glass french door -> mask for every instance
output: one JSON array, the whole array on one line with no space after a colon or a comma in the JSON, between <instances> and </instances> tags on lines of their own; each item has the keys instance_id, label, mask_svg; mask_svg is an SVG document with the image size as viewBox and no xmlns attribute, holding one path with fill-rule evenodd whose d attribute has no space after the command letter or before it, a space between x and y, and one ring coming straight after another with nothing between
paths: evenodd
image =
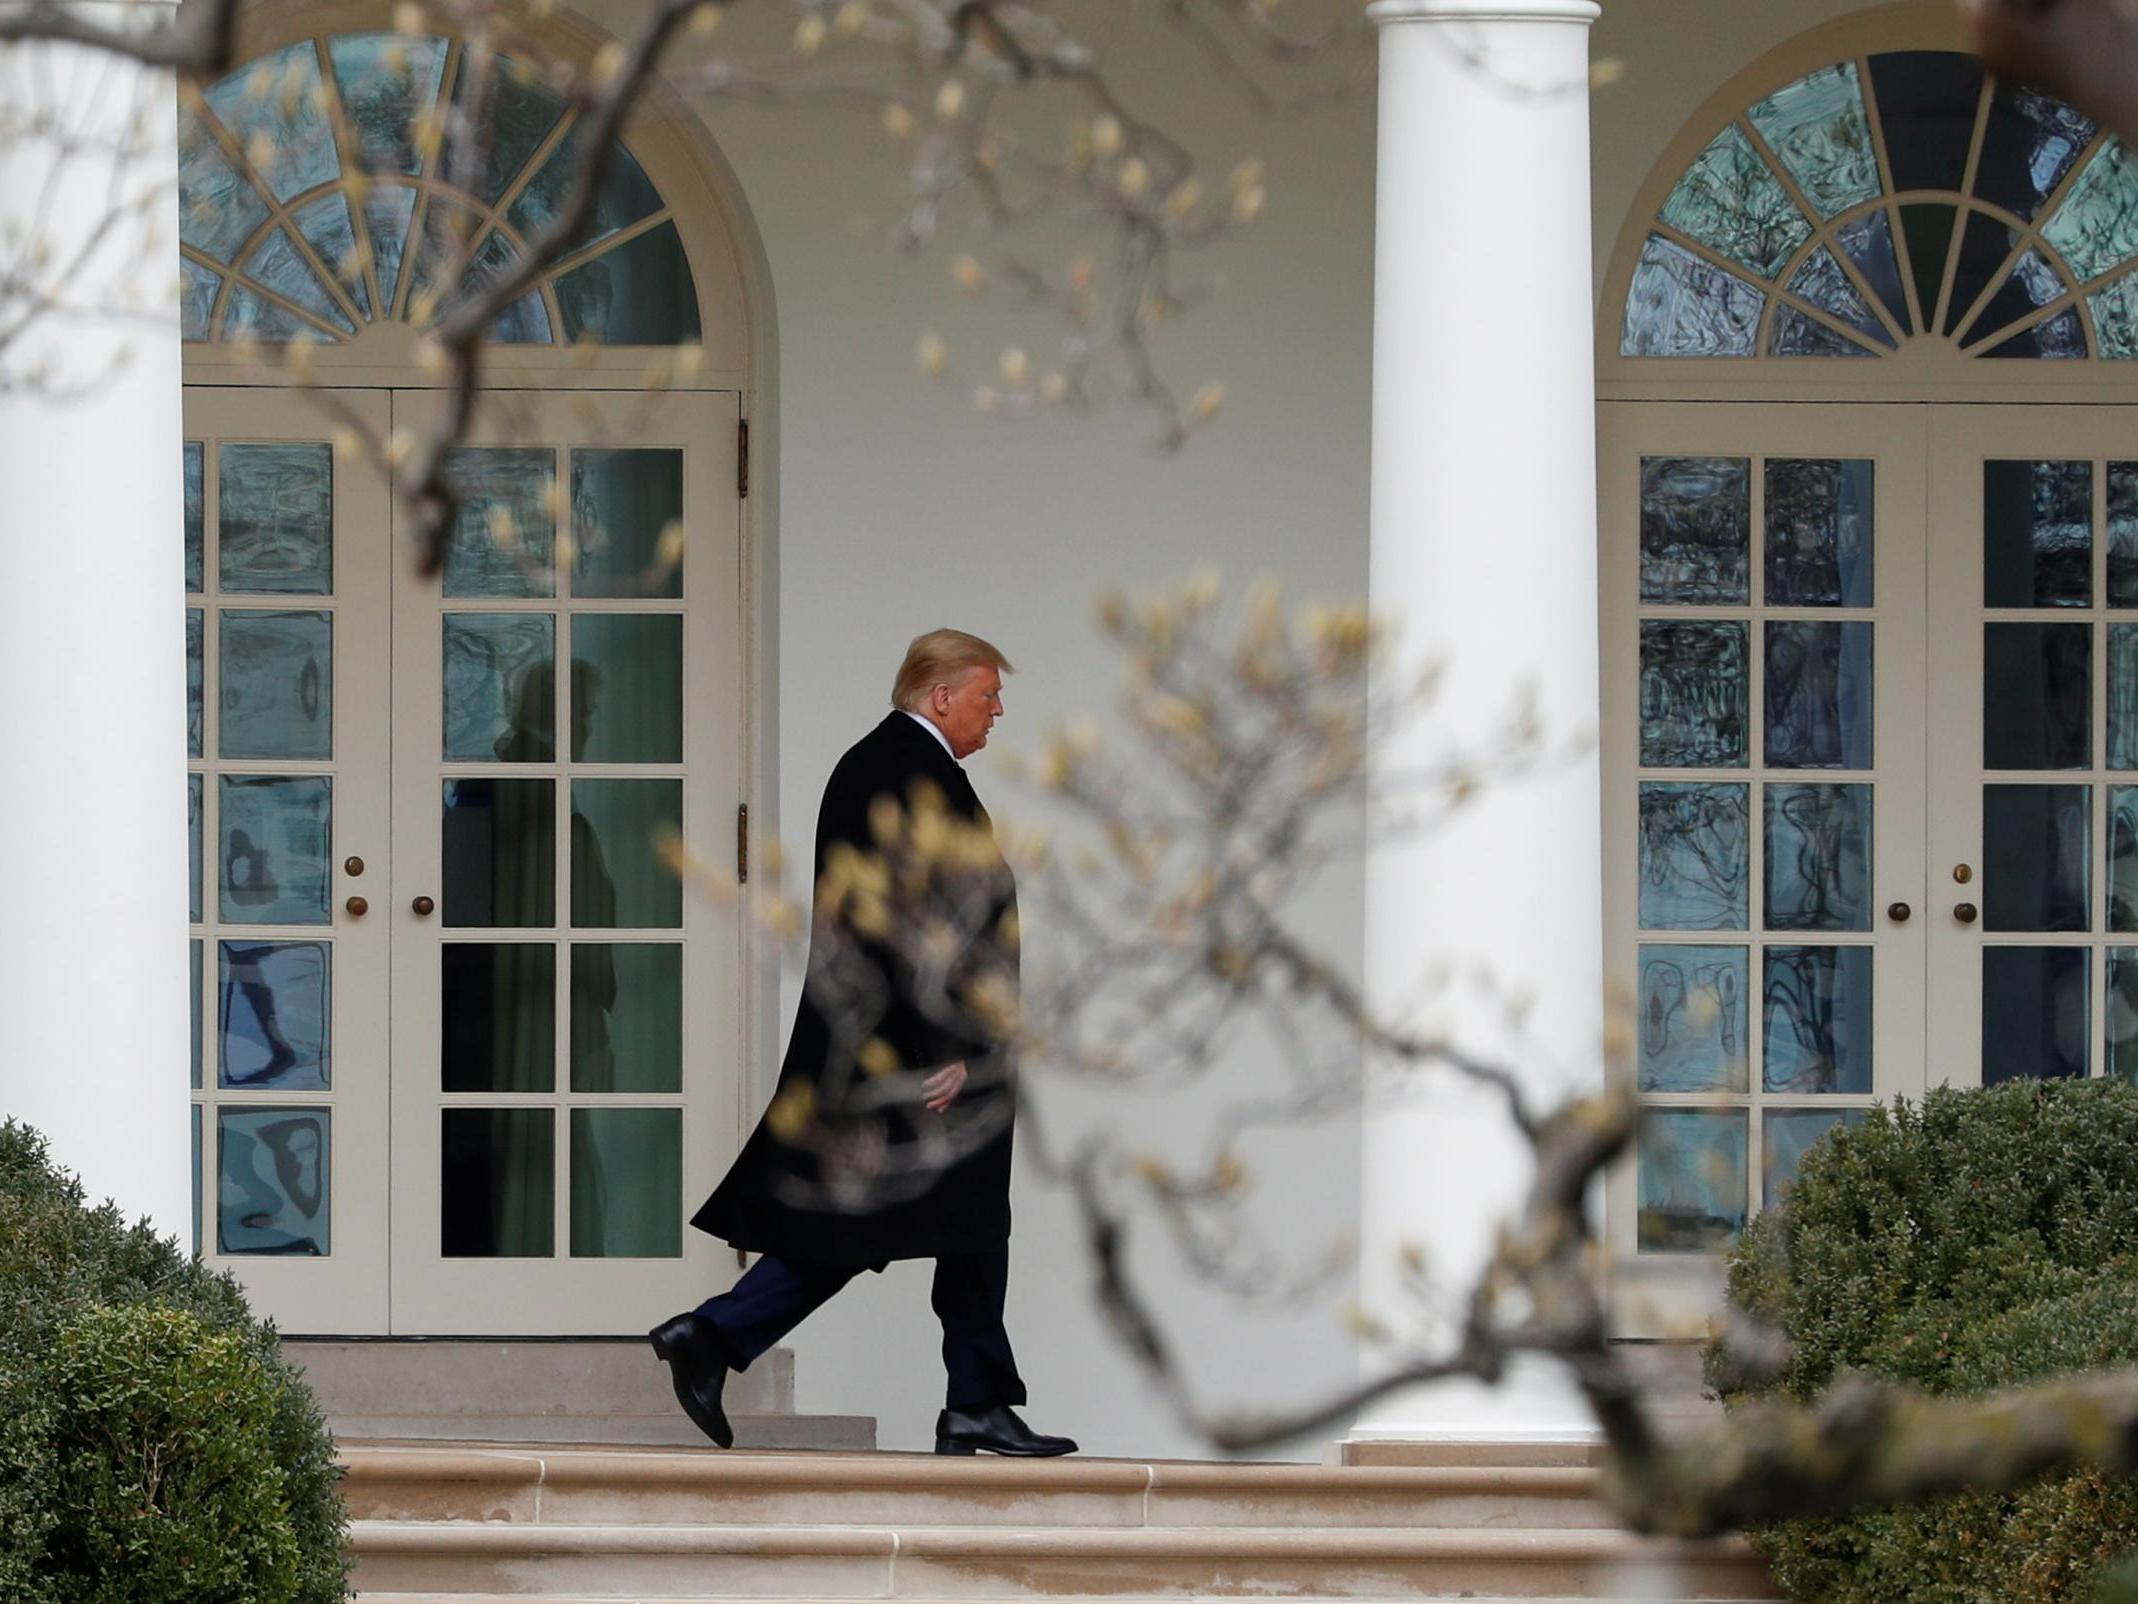
<instances>
[{"instance_id":1,"label":"glass french door","mask_svg":"<svg viewBox=\"0 0 2138 1604\"><path fill-rule=\"evenodd\" d=\"M392 1322L397 1331L510 1335L633 1332L721 1287L735 1273L732 1256L684 1223L737 1150L744 1051L738 914L683 886L662 857L666 841L731 841L742 779L743 640L735 395L604 396L495 392L450 466L468 500L435 578L401 560L394 570L392 1161ZM437 399L404 391L393 398L396 427L422 427Z\"/></svg>"},{"instance_id":2,"label":"glass french door","mask_svg":"<svg viewBox=\"0 0 2138 1604\"><path fill-rule=\"evenodd\" d=\"M1927 1023L1930 1078L1967 1086L2030 1077L2138 1075L2138 409L2028 406L1938 409L1931 425L1932 687L1928 733L1934 803L1929 818L1929 965L1938 1006Z\"/></svg>"},{"instance_id":3,"label":"glass french door","mask_svg":"<svg viewBox=\"0 0 2138 1604\"><path fill-rule=\"evenodd\" d=\"M1607 1188L1622 1333L1666 1336L1710 1305L1713 1256L1786 1187L1798 1157L1817 1137L1880 1098L1921 1087L1924 990L1925 410L1917 407L1608 404L1601 409L1606 952L1616 1001L1629 1018L1630 1080L1640 1108L1635 1152Z\"/></svg>"},{"instance_id":4,"label":"glass french door","mask_svg":"<svg viewBox=\"0 0 2138 1604\"><path fill-rule=\"evenodd\" d=\"M274 391L189 388L184 410L188 777L195 1244L209 1266L234 1271L256 1303L288 1330L361 1334L387 1331L387 947L384 870L390 850L387 782L387 502L377 475L338 462L325 416ZM388 402L382 392L344 391L330 399L384 434Z\"/></svg>"}]
</instances>

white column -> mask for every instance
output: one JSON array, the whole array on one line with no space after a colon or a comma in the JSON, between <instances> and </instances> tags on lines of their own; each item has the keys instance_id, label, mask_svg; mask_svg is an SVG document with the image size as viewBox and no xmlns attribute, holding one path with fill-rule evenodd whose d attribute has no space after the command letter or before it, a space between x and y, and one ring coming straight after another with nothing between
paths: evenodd
<instances>
[{"instance_id":1,"label":"white column","mask_svg":"<svg viewBox=\"0 0 2138 1604\"><path fill-rule=\"evenodd\" d=\"M44 263L35 275L75 308L119 306L119 318L46 315L0 353L0 1112L37 1126L91 1194L184 1239L189 1231L187 852L184 818L181 345L177 309L176 99L172 80L84 47L0 47L0 100L13 126L0 128L0 263ZM88 147L59 169L49 141L13 131L41 113ZM163 5L107 6L77 13L118 24L170 15ZM143 204L84 257L112 202ZM0 290L0 324L14 320L22 303Z\"/></svg>"},{"instance_id":2,"label":"white column","mask_svg":"<svg viewBox=\"0 0 2138 1604\"><path fill-rule=\"evenodd\" d=\"M1587 33L1599 9L1588 0L1377 0L1368 13L1381 25L1370 554L1372 607L1402 630L1388 689L1407 684L1426 655L1446 661L1444 686L1416 734L1384 754L1390 772L1498 734L1520 688L1532 687L1552 736L1594 731L1599 714ZM1469 811L1425 841L1376 845L1366 880L1366 983L1378 1008L1515 1066L1541 1107L1601 1081L1600 779L1590 758L1538 778L1489 786ZM1407 1105L1368 1107L1362 1147L1362 1302L1399 1330L1416 1329L1397 1269L1407 1243L1423 1248L1436 1281L1465 1290L1528 1178L1527 1150L1493 1101L1438 1077ZM1496 1391L1462 1384L1403 1392L1366 1409L1354 1438L1560 1440L1593 1434L1581 1400L1547 1367L1524 1367ZM1524 1048L1517 1048L1501 1008L1472 991L1467 977L1481 964L1507 992L1531 999ZM1454 980L1435 994L1421 983L1442 964Z\"/></svg>"}]
</instances>

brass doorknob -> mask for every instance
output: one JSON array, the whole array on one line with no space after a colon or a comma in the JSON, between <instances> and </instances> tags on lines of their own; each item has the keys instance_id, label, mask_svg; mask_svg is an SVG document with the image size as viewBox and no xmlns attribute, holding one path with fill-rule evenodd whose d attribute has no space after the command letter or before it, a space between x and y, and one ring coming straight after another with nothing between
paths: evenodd
<instances>
[{"instance_id":1,"label":"brass doorknob","mask_svg":"<svg viewBox=\"0 0 2138 1604\"><path fill-rule=\"evenodd\" d=\"M426 895L419 895L413 899L412 906L413 911L420 917L427 917L435 910L435 904L432 898Z\"/></svg>"},{"instance_id":2,"label":"brass doorknob","mask_svg":"<svg viewBox=\"0 0 2138 1604\"><path fill-rule=\"evenodd\" d=\"M1959 923L1966 924L1972 924L1978 918L1978 910L1975 904L1964 902L1957 905L1954 909L1954 916Z\"/></svg>"},{"instance_id":3,"label":"brass doorknob","mask_svg":"<svg viewBox=\"0 0 2138 1604\"><path fill-rule=\"evenodd\" d=\"M1906 923L1911 916L1912 912L1910 905L1902 901L1896 901L1889 905L1887 912L1890 919L1896 923Z\"/></svg>"},{"instance_id":4,"label":"brass doorknob","mask_svg":"<svg viewBox=\"0 0 2138 1604\"><path fill-rule=\"evenodd\" d=\"M346 911L353 917L361 917L368 912L368 900L360 895L352 895L347 900L345 904Z\"/></svg>"},{"instance_id":5,"label":"brass doorknob","mask_svg":"<svg viewBox=\"0 0 2138 1604\"><path fill-rule=\"evenodd\" d=\"M366 865L364 860L359 856L352 855L345 860L344 867L345 873L352 877L360 877L365 871Z\"/></svg>"}]
</instances>

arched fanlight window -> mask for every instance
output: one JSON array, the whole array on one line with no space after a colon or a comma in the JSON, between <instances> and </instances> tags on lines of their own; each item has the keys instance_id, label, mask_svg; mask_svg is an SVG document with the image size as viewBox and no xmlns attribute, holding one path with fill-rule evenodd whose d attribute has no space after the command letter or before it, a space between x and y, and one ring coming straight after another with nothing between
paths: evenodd
<instances>
[{"instance_id":1,"label":"arched fanlight window","mask_svg":"<svg viewBox=\"0 0 2138 1604\"><path fill-rule=\"evenodd\" d=\"M485 76L488 104L475 122L487 138L459 143L457 170L448 173L438 132L470 89L456 46L441 38L374 33L305 40L264 56L214 83L184 114L181 129L181 239L184 333L187 340L348 341L376 321L424 324L506 268L557 212L577 158L574 118L564 102L509 60ZM670 345L700 337L698 298L684 247L663 199L638 162L619 144L613 148L593 223L578 248L494 322L491 338L512 344Z\"/></svg>"},{"instance_id":2,"label":"arched fanlight window","mask_svg":"<svg viewBox=\"0 0 2138 1604\"><path fill-rule=\"evenodd\" d=\"M1889 355L1911 338L1949 339L1968 357L2069 359L2138 357L2138 156L2071 107L2043 94L1987 78L1973 56L1927 51L1871 55L1812 72L1758 103L1718 133L1681 176L1656 214L1627 294L1619 351L1631 357L1745 356L1862 358Z\"/></svg>"}]
</instances>

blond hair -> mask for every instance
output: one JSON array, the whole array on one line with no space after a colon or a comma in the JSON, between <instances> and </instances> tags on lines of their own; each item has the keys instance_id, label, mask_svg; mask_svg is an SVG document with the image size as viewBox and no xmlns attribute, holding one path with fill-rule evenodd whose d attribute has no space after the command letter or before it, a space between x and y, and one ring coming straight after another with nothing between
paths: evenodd
<instances>
[{"instance_id":1,"label":"blond hair","mask_svg":"<svg viewBox=\"0 0 2138 1604\"><path fill-rule=\"evenodd\" d=\"M980 637L947 627L918 635L909 645L895 679L891 700L894 708L915 712L927 691L969 669L991 667L1006 675L1015 669L1000 649Z\"/></svg>"}]
</instances>

